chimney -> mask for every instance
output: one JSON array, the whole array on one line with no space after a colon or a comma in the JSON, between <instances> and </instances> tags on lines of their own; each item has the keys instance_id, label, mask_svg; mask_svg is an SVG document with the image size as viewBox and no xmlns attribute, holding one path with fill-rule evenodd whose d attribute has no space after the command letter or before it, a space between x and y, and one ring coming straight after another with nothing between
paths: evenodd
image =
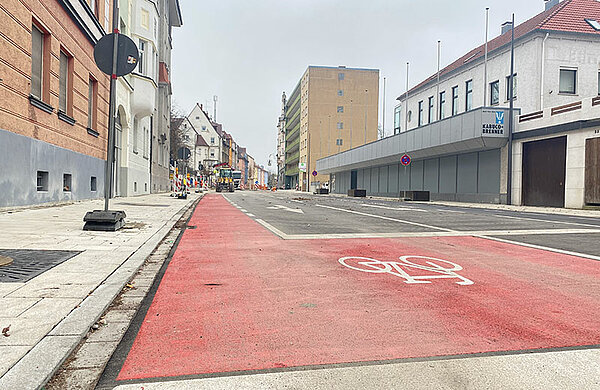
<instances>
[{"instance_id":1,"label":"chimney","mask_svg":"<svg viewBox=\"0 0 600 390\"><path fill-rule=\"evenodd\" d=\"M552 8L558 4L560 0L544 0L545 2L545 9L546 11Z\"/></svg>"},{"instance_id":2,"label":"chimney","mask_svg":"<svg viewBox=\"0 0 600 390\"><path fill-rule=\"evenodd\" d=\"M514 27L513 26L511 21L507 21L501 25L501 35L505 34L507 32L512 31L510 30Z\"/></svg>"}]
</instances>

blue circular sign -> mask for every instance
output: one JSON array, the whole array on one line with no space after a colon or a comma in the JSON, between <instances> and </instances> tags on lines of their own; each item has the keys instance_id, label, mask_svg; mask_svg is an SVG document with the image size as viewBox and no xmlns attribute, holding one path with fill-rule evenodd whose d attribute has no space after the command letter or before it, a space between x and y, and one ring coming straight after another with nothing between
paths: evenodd
<instances>
[{"instance_id":1,"label":"blue circular sign","mask_svg":"<svg viewBox=\"0 0 600 390\"><path fill-rule=\"evenodd\" d=\"M403 166L407 166L411 163L411 159L409 155L405 154L401 157L400 161Z\"/></svg>"}]
</instances>

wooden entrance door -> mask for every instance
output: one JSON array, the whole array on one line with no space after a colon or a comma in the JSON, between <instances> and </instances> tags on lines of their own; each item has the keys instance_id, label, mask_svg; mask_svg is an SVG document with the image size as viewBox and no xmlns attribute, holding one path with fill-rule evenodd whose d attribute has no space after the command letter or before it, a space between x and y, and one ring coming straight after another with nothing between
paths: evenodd
<instances>
[{"instance_id":1,"label":"wooden entrance door","mask_svg":"<svg viewBox=\"0 0 600 390\"><path fill-rule=\"evenodd\" d=\"M585 204L600 204L600 138L586 139L585 152Z\"/></svg>"},{"instance_id":2,"label":"wooden entrance door","mask_svg":"<svg viewBox=\"0 0 600 390\"><path fill-rule=\"evenodd\" d=\"M566 153L566 146L567 136L553 138L537 141L527 142L523 144L523 204L534 206L564 207L565 195Z\"/></svg>"}]
</instances>

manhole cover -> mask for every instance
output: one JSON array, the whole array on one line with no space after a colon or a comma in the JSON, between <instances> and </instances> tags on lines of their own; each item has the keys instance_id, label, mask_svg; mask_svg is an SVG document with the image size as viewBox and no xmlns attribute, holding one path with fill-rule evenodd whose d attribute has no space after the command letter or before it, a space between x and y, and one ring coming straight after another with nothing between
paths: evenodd
<instances>
[{"instance_id":1,"label":"manhole cover","mask_svg":"<svg viewBox=\"0 0 600 390\"><path fill-rule=\"evenodd\" d=\"M0 282L26 282L59 264L81 253L81 251L61 251L39 250L9 249L2 249L0 252L0 259L5 258L10 258L14 261L10 264L0 267Z\"/></svg>"},{"instance_id":2,"label":"manhole cover","mask_svg":"<svg viewBox=\"0 0 600 390\"><path fill-rule=\"evenodd\" d=\"M5 266L11 264L13 261L13 259L9 257L1 256L0 257L0 267L3 266Z\"/></svg>"}]
</instances>

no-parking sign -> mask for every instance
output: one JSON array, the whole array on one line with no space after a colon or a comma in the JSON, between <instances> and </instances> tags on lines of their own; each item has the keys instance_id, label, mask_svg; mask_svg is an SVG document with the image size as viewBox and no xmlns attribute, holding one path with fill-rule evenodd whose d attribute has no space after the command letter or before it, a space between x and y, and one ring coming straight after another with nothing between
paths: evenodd
<instances>
[{"instance_id":1,"label":"no-parking sign","mask_svg":"<svg viewBox=\"0 0 600 390\"><path fill-rule=\"evenodd\" d=\"M408 154L404 154L401 158L400 161L403 166L407 166L410 165L411 161L411 159L409 155Z\"/></svg>"}]
</instances>

